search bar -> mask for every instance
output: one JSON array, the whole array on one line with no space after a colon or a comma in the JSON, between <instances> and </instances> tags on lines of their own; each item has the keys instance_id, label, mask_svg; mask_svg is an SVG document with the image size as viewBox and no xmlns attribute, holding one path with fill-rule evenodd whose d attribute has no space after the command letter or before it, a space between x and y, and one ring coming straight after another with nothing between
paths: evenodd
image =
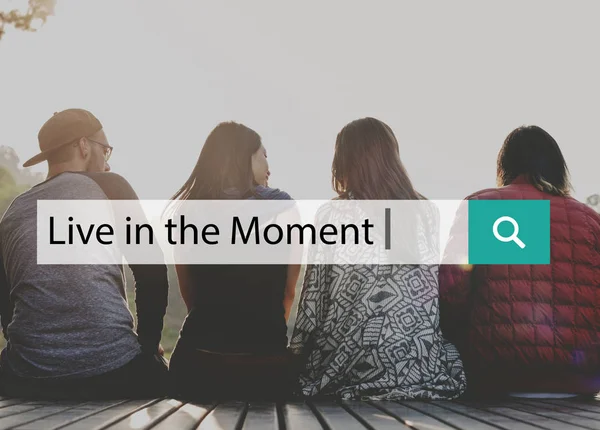
<instances>
[{"instance_id":1,"label":"search bar","mask_svg":"<svg viewBox=\"0 0 600 430\"><path fill-rule=\"evenodd\" d=\"M550 253L549 201L377 200L300 200L276 201L198 200L181 202L176 212L164 211L173 202L161 201L52 200L38 202L37 214L38 264L119 264L124 257L130 264L275 264L364 264L369 265L392 264L548 264Z\"/></svg>"}]
</instances>

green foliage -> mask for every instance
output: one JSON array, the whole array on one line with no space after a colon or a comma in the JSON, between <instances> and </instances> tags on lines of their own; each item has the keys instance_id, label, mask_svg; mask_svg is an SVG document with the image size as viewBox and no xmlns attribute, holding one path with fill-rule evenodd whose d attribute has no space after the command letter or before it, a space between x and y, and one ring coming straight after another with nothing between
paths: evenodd
<instances>
[{"instance_id":1,"label":"green foliage","mask_svg":"<svg viewBox=\"0 0 600 430\"><path fill-rule=\"evenodd\" d=\"M0 218L8 208L15 197L30 188L28 185L18 185L15 181L14 177L8 169L0 165Z\"/></svg>"},{"instance_id":2,"label":"green foliage","mask_svg":"<svg viewBox=\"0 0 600 430\"><path fill-rule=\"evenodd\" d=\"M21 169L19 158L13 148L6 146L0 146L0 217L2 216L15 197L35 185L41 182L45 179L45 175L41 173L34 173L27 169Z\"/></svg>"},{"instance_id":3,"label":"green foliage","mask_svg":"<svg viewBox=\"0 0 600 430\"><path fill-rule=\"evenodd\" d=\"M5 32L5 25L11 25L20 30L27 31L36 31L35 24L38 22L45 23L48 17L53 14L56 0L29 0L28 5L28 9L24 12L15 9L8 11L0 11L0 40Z\"/></svg>"}]
</instances>

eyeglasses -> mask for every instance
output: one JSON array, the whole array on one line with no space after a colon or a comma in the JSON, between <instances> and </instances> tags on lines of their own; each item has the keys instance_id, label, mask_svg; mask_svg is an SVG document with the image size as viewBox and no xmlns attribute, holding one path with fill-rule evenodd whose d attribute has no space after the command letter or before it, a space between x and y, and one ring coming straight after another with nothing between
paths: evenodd
<instances>
[{"instance_id":1,"label":"eyeglasses","mask_svg":"<svg viewBox=\"0 0 600 430\"><path fill-rule=\"evenodd\" d=\"M93 143L95 143L103 147L104 149L104 157L106 163L110 158L112 153L113 147L107 144L93 140L89 138L85 138L88 140Z\"/></svg>"}]
</instances>

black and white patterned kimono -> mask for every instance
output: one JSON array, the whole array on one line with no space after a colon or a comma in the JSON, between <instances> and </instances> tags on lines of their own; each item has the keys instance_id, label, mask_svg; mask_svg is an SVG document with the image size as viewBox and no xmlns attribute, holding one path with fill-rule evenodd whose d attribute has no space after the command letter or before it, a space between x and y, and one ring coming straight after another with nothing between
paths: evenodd
<instances>
[{"instance_id":1,"label":"black and white patterned kimono","mask_svg":"<svg viewBox=\"0 0 600 430\"><path fill-rule=\"evenodd\" d=\"M292 352L303 355L305 360L304 370L300 377L301 392L307 396L333 394L345 399L452 399L462 394L466 388L466 378L456 346L443 339L439 324L438 277L439 265L354 265L314 264L308 266L300 299L297 317L290 345Z\"/></svg>"},{"instance_id":2,"label":"black and white patterned kimono","mask_svg":"<svg viewBox=\"0 0 600 430\"><path fill-rule=\"evenodd\" d=\"M466 388L466 379L457 349L443 338L439 326L439 311L437 281L438 266L348 265L311 265L307 269L290 347L294 353L306 355L305 369L300 378L302 393L308 396L334 394L346 399L368 398L373 399L450 399L459 396Z\"/></svg>"}]
</instances>

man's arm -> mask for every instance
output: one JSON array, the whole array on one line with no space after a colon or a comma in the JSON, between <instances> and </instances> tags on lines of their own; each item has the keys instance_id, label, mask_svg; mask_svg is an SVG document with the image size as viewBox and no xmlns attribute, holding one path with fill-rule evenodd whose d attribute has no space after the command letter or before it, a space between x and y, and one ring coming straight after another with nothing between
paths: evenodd
<instances>
[{"instance_id":1,"label":"man's arm","mask_svg":"<svg viewBox=\"0 0 600 430\"><path fill-rule=\"evenodd\" d=\"M163 320L166 313L168 302L168 278L166 265L130 265L135 281L135 298L137 314L137 329L138 339L144 352L156 353L158 351L163 327Z\"/></svg>"},{"instance_id":2,"label":"man's arm","mask_svg":"<svg viewBox=\"0 0 600 430\"><path fill-rule=\"evenodd\" d=\"M163 326L163 320L166 313L168 301L168 280L167 267L164 263L159 265L143 264L129 264L134 276L135 286L135 298L137 317L137 329L138 339L144 352L158 353ZM85 173L102 188L109 200L140 200L129 183L122 177L113 173ZM138 204L132 208L138 213L131 214L132 218L140 221L147 222L142 206ZM160 254L160 259L164 258L160 247L154 238L154 244L151 248L151 252ZM125 252L126 260L129 255Z\"/></svg>"}]
</instances>

